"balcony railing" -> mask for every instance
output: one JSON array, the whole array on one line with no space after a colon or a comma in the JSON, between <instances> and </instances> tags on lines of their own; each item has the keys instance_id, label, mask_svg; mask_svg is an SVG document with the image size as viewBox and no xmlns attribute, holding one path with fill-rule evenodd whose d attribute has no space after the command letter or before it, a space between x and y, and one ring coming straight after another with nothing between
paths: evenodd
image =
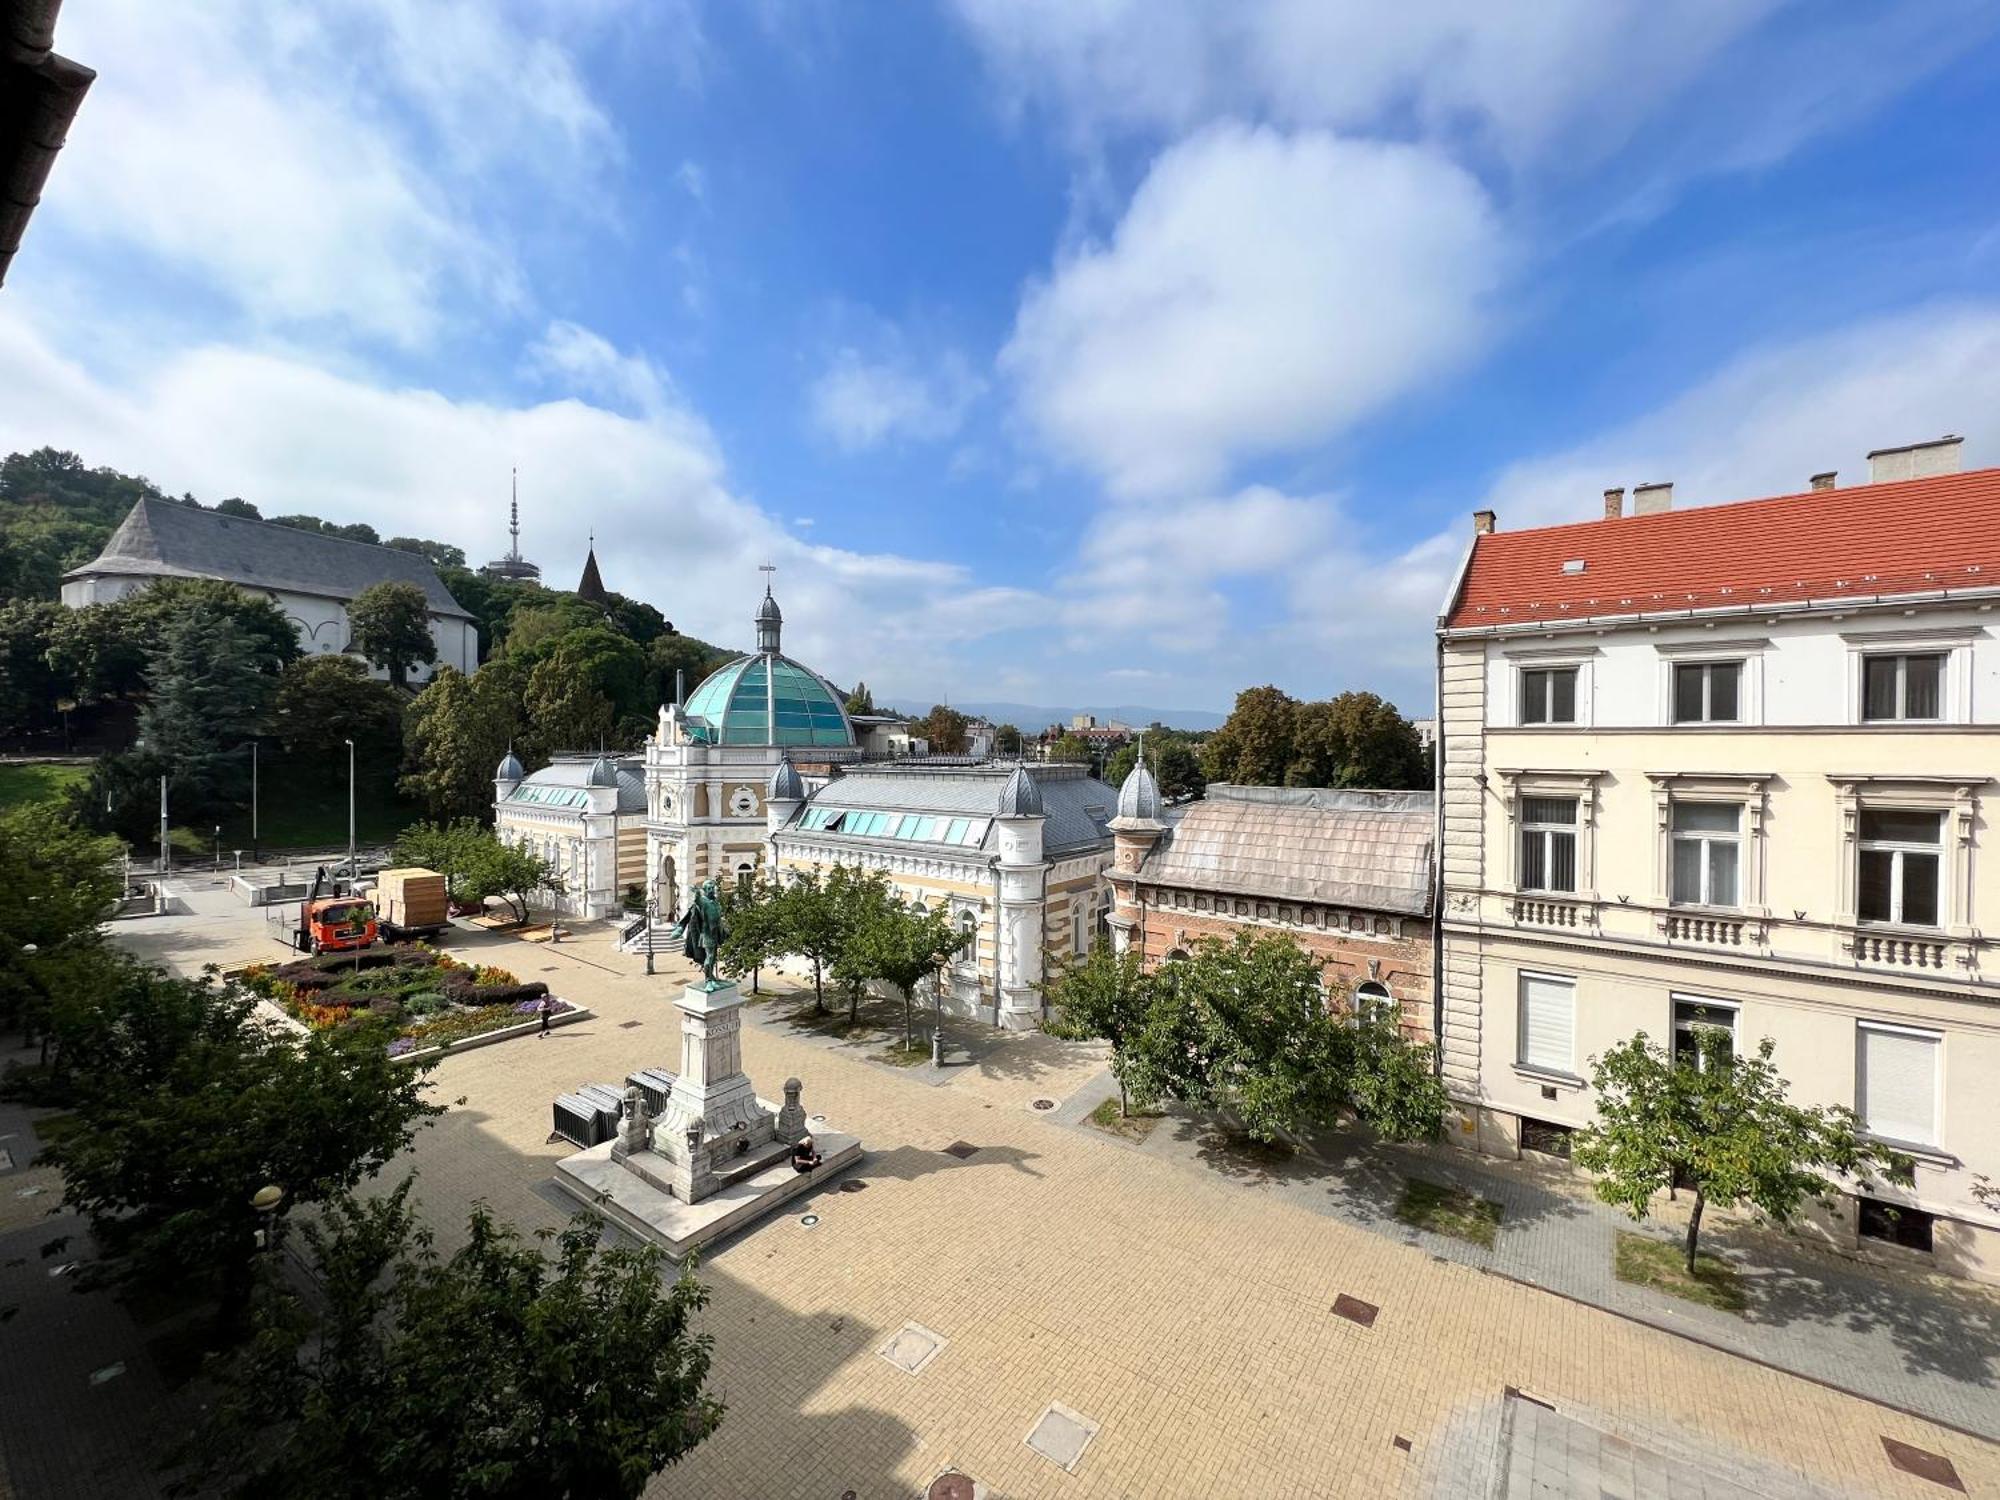
<instances>
[{"instance_id":1,"label":"balcony railing","mask_svg":"<svg viewBox=\"0 0 2000 1500\"><path fill-rule=\"evenodd\" d=\"M1670 942L1693 943L1714 946L1739 947L1743 945L1745 923L1740 919L1684 913L1668 913L1662 923L1662 929Z\"/></svg>"},{"instance_id":2,"label":"balcony railing","mask_svg":"<svg viewBox=\"0 0 2000 1500\"><path fill-rule=\"evenodd\" d=\"M1945 970L1951 961L1952 945L1940 939L1893 934L1880 934L1860 930L1846 946L1858 962L1889 968L1938 972Z\"/></svg>"},{"instance_id":3,"label":"balcony railing","mask_svg":"<svg viewBox=\"0 0 2000 1500\"><path fill-rule=\"evenodd\" d=\"M1513 916L1516 923L1551 927L1576 928L1586 925L1583 904L1573 901L1548 900L1529 897L1517 897L1513 904Z\"/></svg>"}]
</instances>

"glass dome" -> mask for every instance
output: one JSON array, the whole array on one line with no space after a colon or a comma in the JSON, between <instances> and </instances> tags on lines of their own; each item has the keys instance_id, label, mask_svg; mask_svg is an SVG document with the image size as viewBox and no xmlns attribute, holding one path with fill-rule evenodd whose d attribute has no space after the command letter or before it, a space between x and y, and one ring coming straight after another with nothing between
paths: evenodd
<instances>
[{"instance_id":1,"label":"glass dome","mask_svg":"<svg viewBox=\"0 0 2000 1500\"><path fill-rule=\"evenodd\" d=\"M706 743L729 746L801 746L852 747L856 741L842 704L830 686L809 669L779 654L762 654L738 658L707 677L688 699L686 710L691 735Z\"/></svg>"}]
</instances>

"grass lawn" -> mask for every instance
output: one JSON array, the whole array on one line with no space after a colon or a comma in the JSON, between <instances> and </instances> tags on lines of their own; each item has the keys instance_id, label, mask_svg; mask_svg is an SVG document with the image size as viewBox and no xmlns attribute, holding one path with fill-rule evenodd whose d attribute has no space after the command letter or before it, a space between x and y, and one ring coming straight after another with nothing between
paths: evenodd
<instances>
[{"instance_id":1,"label":"grass lawn","mask_svg":"<svg viewBox=\"0 0 2000 1500\"><path fill-rule=\"evenodd\" d=\"M1121 1115L1119 1098L1113 1097L1104 1101L1087 1116L1091 1124L1119 1137L1136 1142L1145 1140L1164 1116L1164 1110L1135 1110L1131 1115Z\"/></svg>"},{"instance_id":2,"label":"grass lawn","mask_svg":"<svg viewBox=\"0 0 2000 1500\"><path fill-rule=\"evenodd\" d=\"M1501 1205L1460 1189L1420 1178L1409 1178L1395 1210L1396 1218L1411 1226L1487 1248L1493 1247L1503 1212Z\"/></svg>"},{"instance_id":3,"label":"grass lawn","mask_svg":"<svg viewBox=\"0 0 2000 1500\"><path fill-rule=\"evenodd\" d=\"M0 764L0 809L42 802L63 800L70 788L87 780L90 768L86 765L37 763L33 764Z\"/></svg>"},{"instance_id":4,"label":"grass lawn","mask_svg":"<svg viewBox=\"0 0 2000 1500\"><path fill-rule=\"evenodd\" d=\"M878 1059L895 1066L908 1067L927 1063L931 1057L931 1050L928 1042L919 1042L907 1049L899 1042L873 1055Z\"/></svg>"},{"instance_id":5,"label":"grass lawn","mask_svg":"<svg viewBox=\"0 0 2000 1500\"><path fill-rule=\"evenodd\" d=\"M1618 1233L1614 1268L1617 1279L1734 1313L1742 1313L1749 1303L1734 1269L1719 1257L1698 1253L1696 1276L1688 1277L1682 1245L1628 1232Z\"/></svg>"}]
</instances>

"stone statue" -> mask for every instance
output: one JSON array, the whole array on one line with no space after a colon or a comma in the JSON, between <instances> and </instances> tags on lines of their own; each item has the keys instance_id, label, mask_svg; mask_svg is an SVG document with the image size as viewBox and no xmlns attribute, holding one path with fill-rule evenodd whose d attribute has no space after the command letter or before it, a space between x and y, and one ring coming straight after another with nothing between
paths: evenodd
<instances>
[{"instance_id":1,"label":"stone statue","mask_svg":"<svg viewBox=\"0 0 2000 1500\"><path fill-rule=\"evenodd\" d=\"M705 988L712 990L724 987L726 982L718 979L715 969L720 947L727 937L716 881L712 877L702 883L689 901L685 921L684 954L702 965Z\"/></svg>"}]
</instances>

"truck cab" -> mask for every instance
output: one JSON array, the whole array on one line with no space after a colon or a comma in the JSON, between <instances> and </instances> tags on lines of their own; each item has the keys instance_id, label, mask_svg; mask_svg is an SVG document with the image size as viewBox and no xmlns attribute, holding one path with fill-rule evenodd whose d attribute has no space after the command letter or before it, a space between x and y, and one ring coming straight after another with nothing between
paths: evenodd
<instances>
[{"instance_id":1,"label":"truck cab","mask_svg":"<svg viewBox=\"0 0 2000 1500\"><path fill-rule=\"evenodd\" d=\"M368 901L358 897L331 897L308 901L303 909L302 922L310 951L314 953L357 950L371 946L378 940L378 926L374 906Z\"/></svg>"}]
</instances>

